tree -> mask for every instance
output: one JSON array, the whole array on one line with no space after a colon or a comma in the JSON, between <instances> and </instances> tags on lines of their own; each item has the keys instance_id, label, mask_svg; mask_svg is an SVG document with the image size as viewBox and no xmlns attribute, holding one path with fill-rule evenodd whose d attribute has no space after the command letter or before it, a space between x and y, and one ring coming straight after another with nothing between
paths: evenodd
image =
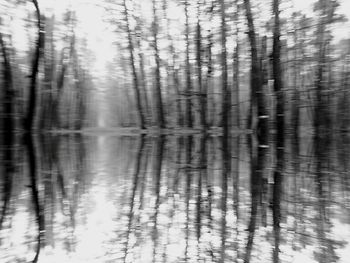
<instances>
[{"instance_id":1,"label":"tree","mask_svg":"<svg viewBox=\"0 0 350 263\"><path fill-rule=\"evenodd\" d=\"M145 119L141 101L141 95L139 87L139 82L136 69L135 61L134 48L130 26L127 7L126 0L123 0L124 13L126 25L127 34L128 38L128 47L130 58L130 64L132 69L133 81L133 86L135 94L136 103L139 119L139 124L141 129L145 129Z\"/></svg>"},{"instance_id":2,"label":"tree","mask_svg":"<svg viewBox=\"0 0 350 263\"><path fill-rule=\"evenodd\" d=\"M32 62L29 91L29 103L27 115L25 121L25 126L24 126L27 131L30 131L35 128L34 123L36 113L37 95L37 76L39 69L40 58L41 58L44 46L45 29L44 17L41 16L40 9L37 0L32 0L35 7L37 19L37 23L38 35L35 52Z\"/></svg>"},{"instance_id":3,"label":"tree","mask_svg":"<svg viewBox=\"0 0 350 263\"><path fill-rule=\"evenodd\" d=\"M189 37L190 32L189 23L189 18L188 7L189 5L188 0L185 0L184 4L185 10L185 18L186 16L185 28L186 54L186 89L185 93L186 97L186 104L185 115L186 125L188 128L192 128L193 124L192 111L192 87L191 80L190 59L190 55L189 44L190 46Z\"/></svg>"},{"instance_id":4,"label":"tree","mask_svg":"<svg viewBox=\"0 0 350 263\"><path fill-rule=\"evenodd\" d=\"M248 36L250 44L251 52L251 107L248 120L248 127L250 128L257 129L258 134L262 139L266 137L268 127L268 123L266 111L264 103L264 99L262 86L260 62L259 61L257 43L253 17L251 9L250 0L244 0L244 4L246 12L246 17L248 24Z\"/></svg>"},{"instance_id":5,"label":"tree","mask_svg":"<svg viewBox=\"0 0 350 263\"><path fill-rule=\"evenodd\" d=\"M14 97L12 72L9 53L7 47L3 38L3 35L0 31L0 46L3 59L3 65L2 69L3 73L3 78L5 90L4 99L4 128L7 134L11 133L14 130L13 113ZM1 19L0 21L0 26L1 24Z\"/></svg>"},{"instance_id":6,"label":"tree","mask_svg":"<svg viewBox=\"0 0 350 263\"><path fill-rule=\"evenodd\" d=\"M153 33L153 44L155 60L156 64L155 73L156 77L155 82L155 87L156 107L157 123L160 129L161 128L165 128L165 123L163 110L163 106L161 90L161 86L160 65L160 60L158 46L158 20L157 15L156 0L152 0L153 18L153 25L152 29Z\"/></svg>"},{"instance_id":7,"label":"tree","mask_svg":"<svg viewBox=\"0 0 350 263\"><path fill-rule=\"evenodd\" d=\"M279 5L280 0L273 0L274 27L273 34L273 50L272 54L273 66L273 71L274 89L277 102L276 103L276 113L275 111L276 116L275 118L276 122L277 136L278 136L277 140L283 140L284 126L284 99L282 78L281 63L280 58L281 54L280 31L280 23L279 12L280 14Z\"/></svg>"},{"instance_id":8,"label":"tree","mask_svg":"<svg viewBox=\"0 0 350 263\"><path fill-rule=\"evenodd\" d=\"M228 87L228 83L227 62L226 37L226 21L225 6L225 2L224 0L220 0L221 25L221 59L222 81L222 120L221 120L224 133L224 137L227 137L229 125L230 125L229 120L230 116L231 102L231 93Z\"/></svg>"}]
</instances>

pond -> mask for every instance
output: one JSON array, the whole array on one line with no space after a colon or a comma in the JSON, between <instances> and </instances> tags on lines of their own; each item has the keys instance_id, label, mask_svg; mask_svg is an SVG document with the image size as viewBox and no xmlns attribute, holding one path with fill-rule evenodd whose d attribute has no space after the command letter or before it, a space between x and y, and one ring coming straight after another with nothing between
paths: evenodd
<instances>
[{"instance_id":1,"label":"pond","mask_svg":"<svg viewBox=\"0 0 350 263\"><path fill-rule=\"evenodd\" d=\"M70 262L74 263L105 262L279 262L325 262L350 262L350 141L347 137L316 139L309 137L296 139L287 138L282 149L272 139L267 147L260 144L250 135L242 135L230 138L197 135L163 136L132 135L128 136L67 134L63 135L34 136L30 138L14 138L12 143L1 144L0 211L0 262Z\"/></svg>"}]
</instances>

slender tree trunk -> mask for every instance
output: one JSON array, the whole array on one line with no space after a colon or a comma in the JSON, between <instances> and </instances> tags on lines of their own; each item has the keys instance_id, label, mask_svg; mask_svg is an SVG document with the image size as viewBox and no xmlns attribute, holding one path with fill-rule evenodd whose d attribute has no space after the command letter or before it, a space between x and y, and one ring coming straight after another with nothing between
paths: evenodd
<instances>
[{"instance_id":1,"label":"slender tree trunk","mask_svg":"<svg viewBox=\"0 0 350 263\"><path fill-rule=\"evenodd\" d=\"M140 92L138 79L135 62L134 53L134 47L132 37L129 20L128 13L127 5L126 4L126 0L123 0L124 13L126 24L128 39L128 46L130 58L130 62L132 70L133 80L133 88L135 93L136 105L138 113L139 123L140 128L143 129L145 128L145 120L141 102L141 96Z\"/></svg>"},{"instance_id":2,"label":"slender tree trunk","mask_svg":"<svg viewBox=\"0 0 350 263\"><path fill-rule=\"evenodd\" d=\"M239 36L239 25L238 27L239 19L239 5L238 0L235 0L235 4L236 10L234 15L235 29L235 36L236 44L234 52L233 63L234 72L233 74L234 96L236 113L235 124L238 129L240 128L240 99L239 70L240 63L239 58L240 49Z\"/></svg>"},{"instance_id":3,"label":"slender tree trunk","mask_svg":"<svg viewBox=\"0 0 350 263\"><path fill-rule=\"evenodd\" d=\"M273 51L272 55L273 63L273 69L274 89L276 97L277 102L276 103L276 116L275 118L276 122L277 136L277 140L283 140L284 126L284 96L283 91L282 74L280 57L281 55L280 30L280 23L279 12L280 14L279 5L279 0L273 0L274 25L273 40Z\"/></svg>"},{"instance_id":4,"label":"slender tree trunk","mask_svg":"<svg viewBox=\"0 0 350 263\"><path fill-rule=\"evenodd\" d=\"M324 0L320 0L320 16L317 31L318 59L318 63L316 73L316 103L314 119L315 132L318 135L322 133L327 129L328 129L330 120L327 100L328 100L327 96L325 93L325 78L324 73L326 65L327 59L326 55L327 53L327 47L329 43L329 39L326 35L327 24L332 23L334 12L333 2L328 1Z\"/></svg>"},{"instance_id":5,"label":"slender tree trunk","mask_svg":"<svg viewBox=\"0 0 350 263\"><path fill-rule=\"evenodd\" d=\"M173 40L169 29L169 20L167 16L167 11L168 7L167 4L167 0L163 0L163 5L164 19L166 20L167 38L168 42L169 40L169 54L171 57L170 70L169 74L173 75L172 76L172 84L176 97L176 125L178 126L183 126L182 113L181 100L180 96L179 81L178 73L176 67L175 69L177 55L175 51Z\"/></svg>"},{"instance_id":6,"label":"slender tree trunk","mask_svg":"<svg viewBox=\"0 0 350 263\"><path fill-rule=\"evenodd\" d=\"M298 54L298 34L296 28L295 28L293 36L294 40L294 61L293 74L294 72L293 81L293 90L292 105L291 120L292 130L294 138L298 137L299 124L300 118L300 106L299 81L297 80L300 80L298 76L300 75L301 69L301 61L299 61ZM296 20L295 22L293 18L294 25L296 25Z\"/></svg>"},{"instance_id":7,"label":"slender tree trunk","mask_svg":"<svg viewBox=\"0 0 350 263\"><path fill-rule=\"evenodd\" d=\"M42 96L43 105L41 115L42 116L41 121L41 129L48 129L52 128L52 124L53 118L52 114L53 100L53 90L54 68L54 51L53 32L54 16L50 17L52 18L47 18L45 27L46 33L45 47L44 56L44 75L45 82L44 86L45 88L45 92Z\"/></svg>"},{"instance_id":8,"label":"slender tree trunk","mask_svg":"<svg viewBox=\"0 0 350 263\"><path fill-rule=\"evenodd\" d=\"M156 77L155 94L156 99L157 119L157 123L160 129L161 128L165 128L165 122L164 117L163 106L161 90L161 86L160 65L160 60L158 46L158 22L156 6L156 0L152 0L153 18L153 32L154 44L153 42L156 66L155 73Z\"/></svg>"},{"instance_id":9,"label":"slender tree trunk","mask_svg":"<svg viewBox=\"0 0 350 263\"><path fill-rule=\"evenodd\" d=\"M257 129L259 139L265 139L267 134L268 125L268 121L265 107L264 102L264 97L262 91L261 70L258 55L256 36L254 25L253 16L251 10L250 0L244 0L244 3L246 11L246 16L248 24L249 29L248 34L251 50L251 98L250 123L247 124L249 128ZM257 117L257 125L255 125L255 120Z\"/></svg>"},{"instance_id":10,"label":"slender tree trunk","mask_svg":"<svg viewBox=\"0 0 350 263\"><path fill-rule=\"evenodd\" d=\"M5 42L4 42L2 33L0 31L0 46L3 58L3 79L5 88L4 105L4 123L3 123L5 133L9 135L11 134L14 128L13 110L14 102L13 82L11 66L9 55L6 46Z\"/></svg>"},{"instance_id":11,"label":"slender tree trunk","mask_svg":"<svg viewBox=\"0 0 350 263\"><path fill-rule=\"evenodd\" d=\"M200 111L200 125L202 129L206 129L207 128L206 117L206 98L204 93L203 93L202 72L202 61L201 54L202 46L201 27L200 20L201 12L200 8L201 4L201 0L198 0L197 5L197 15L196 36L196 60L197 66L198 88L199 99Z\"/></svg>"},{"instance_id":12,"label":"slender tree trunk","mask_svg":"<svg viewBox=\"0 0 350 263\"><path fill-rule=\"evenodd\" d=\"M28 132L35 128L34 125L37 103L37 76L39 69L39 65L41 56L44 46L44 38L45 34L44 27L44 19L41 15L39 6L37 0L32 0L36 10L37 21L38 37L34 57L32 63L30 79L29 94L29 102L27 114L25 121L25 128Z\"/></svg>"},{"instance_id":13,"label":"slender tree trunk","mask_svg":"<svg viewBox=\"0 0 350 263\"><path fill-rule=\"evenodd\" d=\"M188 0L185 0L185 5L186 29L185 37L186 39L186 93L185 91L186 99L186 111L185 113L186 125L189 129L193 127L192 106L192 91L191 76L190 63L189 52L190 54L189 47L189 22L188 5Z\"/></svg>"},{"instance_id":14,"label":"slender tree trunk","mask_svg":"<svg viewBox=\"0 0 350 263\"><path fill-rule=\"evenodd\" d=\"M142 25L142 21L140 9L140 4L138 0L137 8L138 12L138 16L135 16L136 24L136 37L138 52L139 61L140 73L139 83L141 90L141 94L142 94L145 120L145 125L147 125L151 120L151 113L150 106L147 89L147 84L145 68L145 57L141 49L142 29L141 31Z\"/></svg>"},{"instance_id":15,"label":"slender tree trunk","mask_svg":"<svg viewBox=\"0 0 350 263\"><path fill-rule=\"evenodd\" d=\"M214 119L215 107L214 97L212 95L212 100L209 100L208 92L210 87L212 91L211 83L210 85L213 71L212 60L212 54L213 38L213 34L211 29L208 30L207 43L207 58L208 56L207 65L207 71L206 76L205 83L203 86L203 95L207 104L207 106L206 111L208 112L207 121L207 125L211 127L214 123ZM210 20L212 20L213 16L213 12L215 4L215 1L211 1L211 7L208 12L210 15Z\"/></svg>"},{"instance_id":16,"label":"slender tree trunk","mask_svg":"<svg viewBox=\"0 0 350 263\"><path fill-rule=\"evenodd\" d=\"M224 137L227 137L230 124L230 120L231 98L231 93L228 87L228 83L227 62L226 39L226 25L225 2L224 0L220 0L221 23L221 59L222 81L222 113L221 111L222 117L221 124L223 128L223 133Z\"/></svg>"}]
</instances>

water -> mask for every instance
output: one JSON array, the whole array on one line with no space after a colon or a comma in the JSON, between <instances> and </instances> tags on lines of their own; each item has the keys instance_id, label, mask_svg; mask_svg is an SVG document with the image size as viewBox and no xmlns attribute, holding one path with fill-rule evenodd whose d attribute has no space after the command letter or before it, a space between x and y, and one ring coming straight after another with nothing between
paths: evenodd
<instances>
[{"instance_id":1,"label":"water","mask_svg":"<svg viewBox=\"0 0 350 263\"><path fill-rule=\"evenodd\" d=\"M225 142L219 137L183 136L145 137L133 136L82 136L72 135L25 138L15 138L11 145L1 145L0 248L0 262L75 262L143 262L325 262L350 262L350 168L349 141L345 138L315 140L311 138L302 138L298 141L287 138L284 149L278 149L272 141L268 147L259 147L257 141L247 136L234 137Z\"/></svg>"}]
</instances>

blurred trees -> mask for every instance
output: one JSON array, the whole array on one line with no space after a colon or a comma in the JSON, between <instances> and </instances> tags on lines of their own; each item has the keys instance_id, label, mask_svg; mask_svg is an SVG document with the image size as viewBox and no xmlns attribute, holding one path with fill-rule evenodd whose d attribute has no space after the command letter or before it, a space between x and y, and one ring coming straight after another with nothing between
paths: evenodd
<instances>
[{"instance_id":1,"label":"blurred trees","mask_svg":"<svg viewBox=\"0 0 350 263\"><path fill-rule=\"evenodd\" d=\"M69 5L58 13L40 1L33 0L31 7L24 1L12 0L1 4L2 8L0 25L1 63L2 76L1 81L1 122L9 131L14 128L35 129L81 129L84 125L97 126L98 122L114 126L137 126L143 129L155 126L162 128L180 127L207 129L220 126L226 131L240 127L247 127L257 131L260 139L267 138L268 129L289 130L298 135L299 126L314 127L317 134L333 130L348 130L350 122L347 112L349 96L348 66L349 46L347 40L338 41L339 37L332 34L334 23L344 22L345 18L337 12L339 1L313 1L315 10L307 12L297 10L283 1L271 1L272 9L262 8L260 0L220 0L174 1L156 0L141 2L136 0L104 1L95 7L104 10L103 23L114 30L114 45L116 52L104 66L104 75L99 76L94 67L97 51L88 49L88 39L79 30L82 22L77 6ZM21 50L11 37L14 30L11 26L11 19L25 20L27 37ZM96 99L99 105L87 103ZM31 27L35 24L36 33ZM22 17L16 10L21 10Z\"/></svg>"}]
</instances>

